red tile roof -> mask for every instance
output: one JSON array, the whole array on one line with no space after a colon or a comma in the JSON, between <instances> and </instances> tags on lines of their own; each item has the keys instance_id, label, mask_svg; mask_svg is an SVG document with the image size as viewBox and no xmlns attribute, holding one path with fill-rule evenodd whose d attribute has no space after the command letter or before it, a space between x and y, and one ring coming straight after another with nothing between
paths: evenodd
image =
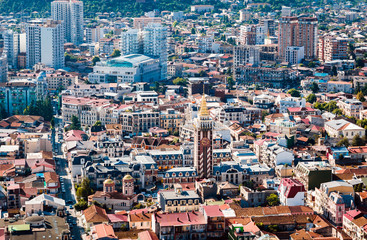
<instances>
[{"instance_id":1,"label":"red tile roof","mask_svg":"<svg viewBox=\"0 0 367 240\"><path fill-rule=\"evenodd\" d=\"M207 224L207 222L202 213L198 212L185 212L181 213L172 213L158 214L154 217L156 217L156 222L160 224L161 227L166 226L172 226L193 225L198 225Z\"/></svg>"},{"instance_id":2,"label":"red tile roof","mask_svg":"<svg viewBox=\"0 0 367 240\"><path fill-rule=\"evenodd\" d=\"M283 178L281 181L280 186L284 186L286 187L286 191L285 194L286 198L294 198L298 192L305 192L305 189L303 184L296 179L290 178Z\"/></svg>"}]
</instances>

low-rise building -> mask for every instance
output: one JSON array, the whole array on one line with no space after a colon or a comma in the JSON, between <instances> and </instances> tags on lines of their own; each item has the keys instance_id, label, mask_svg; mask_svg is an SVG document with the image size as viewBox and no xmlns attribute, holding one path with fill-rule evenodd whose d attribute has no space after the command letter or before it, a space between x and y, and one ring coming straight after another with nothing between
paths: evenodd
<instances>
[{"instance_id":1,"label":"low-rise building","mask_svg":"<svg viewBox=\"0 0 367 240\"><path fill-rule=\"evenodd\" d=\"M325 130L329 135L330 137L334 138L345 137L349 139L354 139L352 138L358 135L362 138L365 134L365 129L357 125L347 121L343 119L340 119L336 120L332 120L325 123Z\"/></svg>"},{"instance_id":2,"label":"low-rise building","mask_svg":"<svg viewBox=\"0 0 367 240\"><path fill-rule=\"evenodd\" d=\"M159 193L159 203L161 208L163 212L170 212L168 213L177 212L183 212L198 211L201 199L197 193L193 190L184 190L180 184L174 184L174 190L161 190Z\"/></svg>"},{"instance_id":3,"label":"low-rise building","mask_svg":"<svg viewBox=\"0 0 367 240\"><path fill-rule=\"evenodd\" d=\"M303 184L297 180L292 178L283 178L280 183L278 190L279 199L281 204L287 206L303 206L305 203L305 193L306 191Z\"/></svg>"}]
</instances>

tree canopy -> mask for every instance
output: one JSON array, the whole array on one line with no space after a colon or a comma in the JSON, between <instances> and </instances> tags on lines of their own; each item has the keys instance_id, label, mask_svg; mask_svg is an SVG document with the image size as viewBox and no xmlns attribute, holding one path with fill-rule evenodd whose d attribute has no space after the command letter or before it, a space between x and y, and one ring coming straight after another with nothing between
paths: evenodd
<instances>
[{"instance_id":1,"label":"tree canopy","mask_svg":"<svg viewBox=\"0 0 367 240\"><path fill-rule=\"evenodd\" d=\"M111 55L112 58L121 56L121 51L118 49L114 49L112 54Z\"/></svg>"},{"instance_id":2,"label":"tree canopy","mask_svg":"<svg viewBox=\"0 0 367 240\"><path fill-rule=\"evenodd\" d=\"M70 126L66 129L67 131L72 130L81 130L81 124L78 117L74 115L73 115L71 119L71 123L72 122Z\"/></svg>"},{"instance_id":3,"label":"tree canopy","mask_svg":"<svg viewBox=\"0 0 367 240\"><path fill-rule=\"evenodd\" d=\"M41 116L43 117L45 121L51 121L51 120L53 117L53 107L51 103L51 99L48 97L45 98L47 99L35 101L37 102L33 102L28 106L24 109L23 114L26 115L30 115Z\"/></svg>"},{"instance_id":4,"label":"tree canopy","mask_svg":"<svg viewBox=\"0 0 367 240\"><path fill-rule=\"evenodd\" d=\"M317 101L316 95L314 94L310 94L306 97L306 101L310 103L313 103Z\"/></svg>"},{"instance_id":5,"label":"tree canopy","mask_svg":"<svg viewBox=\"0 0 367 240\"><path fill-rule=\"evenodd\" d=\"M293 97L300 97L301 95L300 91L297 90L293 88L291 89L287 92L287 93L291 95Z\"/></svg>"},{"instance_id":6,"label":"tree canopy","mask_svg":"<svg viewBox=\"0 0 367 240\"><path fill-rule=\"evenodd\" d=\"M276 194L272 193L274 194L270 194L266 199L268 205L271 206L275 206L279 205L280 201L279 202L279 198Z\"/></svg>"}]
</instances>

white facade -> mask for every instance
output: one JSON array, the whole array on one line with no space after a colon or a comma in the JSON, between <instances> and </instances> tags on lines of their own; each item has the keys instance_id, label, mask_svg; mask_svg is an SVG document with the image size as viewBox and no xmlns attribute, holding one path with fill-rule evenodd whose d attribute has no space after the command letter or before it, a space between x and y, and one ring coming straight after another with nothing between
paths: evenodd
<instances>
[{"instance_id":1,"label":"white facade","mask_svg":"<svg viewBox=\"0 0 367 240\"><path fill-rule=\"evenodd\" d=\"M26 64L27 68L31 68L36 64L41 62L41 30L39 25L35 24L30 24L26 26L26 37L27 35L26 43L27 47L26 48Z\"/></svg>"},{"instance_id":2,"label":"white facade","mask_svg":"<svg viewBox=\"0 0 367 240\"><path fill-rule=\"evenodd\" d=\"M64 44L63 46L64 40L63 38L64 34L62 24L59 22L52 22L48 24L41 27L41 62L47 66L52 67L56 69L64 67Z\"/></svg>"},{"instance_id":3,"label":"white facade","mask_svg":"<svg viewBox=\"0 0 367 240\"><path fill-rule=\"evenodd\" d=\"M53 20L59 20L63 21L63 27L65 34L65 39L67 42L71 42L77 45L83 42L84 33L83 24L83 2L74 0L72 1L68 1L56 0L51 3L51 15Z\"/></svg>"},{"instance_id":4,"label":"white facade","mask_svg":"<svg viewBox=\"0 0 367 240\"><path fill-rule=\"evenodd\" d=\"M306 100L303 98L289 97L285 98L281 98L279 94L275 102L276 105L278 105L279 113L287 113L287 109L291 107L305 107L306 105Z\"/></svg>"},{"instance_id":5,"label":"white facade","mask_svg":"<svg viewBox=\"0 0 367 240\"><path fill-rule=\"evenodd\" d=\"M161 73L160 80L163 80L167 78L167 62L168 58L167 45L168 45L167 40L167 27L163 26L159 23L149 23L147 27L144 28L143 36L144 40L144 54L151 57L159 58L161 69Z\"/></svg>"},{"instance_id":6,"label":"white facade","mask_svg":"<svg viewBox=\"0 0 367 240\"><path fill-rule=\"evenodd\" d=\"M136 29L129 29L125 32L122 32L121 37L121 44L120 42L121 54L124 55L133 54L137 54L142 52L142 33L140 30Z\"/></svg>"},{"instance_id":7,"label":"white facade","mask_svg":"<svg viewBox=\"0 0 367 240\"><path fill-rule=\"evenodd\" d=\"M249 64L258 65L260 61L260 48L256 46L244 45L239 45L234 47L234 66L237 66Z\"/></svg>"},{"instance_id":8,"label":"white facade","mask_svg":"<svg viewBox=\"0 0 367 240\"><path fill-rule=\"evenodd\" d=\"M278 188L278 192L280 203L285 206L304 206L305 202L305 190L302 184L296 180L291 179L287 178L288 179L283 179Z\"/></svg>"},{"instance_id":9,"label":"white facade","mask_svg":"<svg viewBox=\"0 0 367 240\"><path fill-rule=\"evenodd\" d=\"M31 24L27 25L26 29L27 41L26 62L27 68L31 68L38 63L42 63L49 67L52 67L56 69L64 67L64 33L61 21L48 20L47 22L40 24Z\"/></svg>"},{"instance_id":10,"label":"white facade","mask_svg":"<svg viewBox=\"0 0 367 240\"><path fill-rule=\"evenodd\" d=\"M93 68L93 72L88 75L90 82L95 83L104 83L115 82L119 83L128 82L151 82L160 80L160 73L159 60L148 57L143 55L137 54L132 54L111 59L107 61L98 62Z\"/></svg>"},{"instance_id":11,"label":"white facade","mask_svg":"<svg viewBox=\"0 0 367 240\"><path fill-rule=\"evenodd\" d=\"M286 48L286 54L285 58L286 62L288 62L293 65L296 64L301 63L301 62L304 58L304 47L299 47L291 46Z\"/></svg>"},{"instance_id":12,"label":"white facade","mask_svg":"<svg viewBox=\"0 0 367 240\"><path fill-rule=\"evenodd\" d=\"M4 39L4 48L3 53L7 56L8 66L13 69L16 69L18 66L18 58L17 60L19 53L26 49L21 45L25 45L25 40L24 42L25 37L25 33L18 33L11 30L7 30L3 35Z\"/></svg>"},{"instance_id":13,"label":"white facade","mask_svg":"<svg viewBox=\"0 0 367 240\"><path fill-rule=\"evenodd\" d=\"M290 17L291 15L291 11L292 11L291 7L282 6L281 15L283 17Z\"/></svg>"}]
</instances>

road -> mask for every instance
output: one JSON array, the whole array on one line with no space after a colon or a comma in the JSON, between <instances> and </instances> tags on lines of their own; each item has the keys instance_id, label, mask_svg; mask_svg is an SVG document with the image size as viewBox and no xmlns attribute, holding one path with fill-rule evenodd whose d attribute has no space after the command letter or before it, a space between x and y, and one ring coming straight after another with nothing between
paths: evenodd
<instances>
[{"instance_id":1,"label":"road","mask_svg":"<svg viewBox=\"0 0 367 240\"><path fill-rule=\"evenodd\" d=\"M72 206L76 203L74 185L73 187L71 175L69 173L67 161L62 155L57 155L53 157L55 157L57 164L57 173L59 174L60 178L61 189L60 190L62 197L65 201L67 210L70 215L66 218L70 226L70 230L74 240L82 240L81 234L85 231L84 230L81 226L82 226L81 222L78 222L78 218L80 221L80 212L75 211L75 210ZM55 139L55 144L60 144L60 139L58 139L58 134L56 134ZM63 188L66 191L62 191Z\"/></svg>"}]
</instances>

